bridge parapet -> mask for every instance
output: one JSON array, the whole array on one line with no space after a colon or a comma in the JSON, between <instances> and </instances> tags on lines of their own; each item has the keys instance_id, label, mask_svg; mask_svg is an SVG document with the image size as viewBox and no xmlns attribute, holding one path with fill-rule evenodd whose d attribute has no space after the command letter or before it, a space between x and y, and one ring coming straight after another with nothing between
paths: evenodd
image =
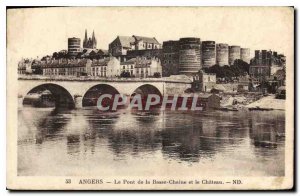
<instances>
[{"instance_id":1,"label":"bridge parapet","mask_svg":"<svg viewBox=\"0 0 300 196\"><path fill-rule=\"evenodd\" d=\"M188 84L192 82L191 80L186 78L182 79L177 79L169 77L155 78L131 78L111 77L105 77L85 76L78 76L80 77L72 76L52 76L34 75L19 75L17 80L38 80L57 81L92 81L111 82L146 82L144 83L151 82L165 82L180 83L184 83Z\"/></svg>"}]
</instances>

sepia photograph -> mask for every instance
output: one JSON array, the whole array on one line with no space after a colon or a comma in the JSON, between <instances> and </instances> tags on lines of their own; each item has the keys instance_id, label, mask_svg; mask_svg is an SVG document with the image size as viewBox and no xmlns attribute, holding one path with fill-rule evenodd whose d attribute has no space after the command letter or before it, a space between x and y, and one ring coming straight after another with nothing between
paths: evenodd
<instances>
[{"instance_id":1,"label":"sepia photograph","mask_svg":"<svg viewBox=\"0 0 300 196\"><path fill-rule=\"evenodd\" d=\"M6 57L7 81L7 141L7 188L14 190L286 190L294 188L294 7L21 7L17 8L7 7L7 53Z\"/></svg>"}]
</instances>

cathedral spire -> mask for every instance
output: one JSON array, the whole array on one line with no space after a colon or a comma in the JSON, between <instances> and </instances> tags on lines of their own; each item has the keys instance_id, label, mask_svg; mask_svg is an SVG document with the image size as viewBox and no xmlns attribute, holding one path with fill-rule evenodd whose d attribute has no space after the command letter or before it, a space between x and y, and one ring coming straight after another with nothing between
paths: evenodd
<instances>
[{"instance_id":1,"label":"cathedral spire","mask_svg":"<svg viewBox=\"0 0 300 196\"><path fill-rule=\"evenodd\" d=\"M96 43L96 39L95 36L94 31L93 29L92 37L92 41Z\"/></svg>"},{"instance_id":2,"label":"cathedral spire","mask_svg":"<svg viewBox=\"0 0 300 196\"><path fill-rule=\"evenodd\" d=\"M85 35L84 42L86 42L88 40L87 35L87 28L85 31Z\"/></svg>"},{"instance_id":3,"label":"cathedral spire","mask_svg":"<svg viewBox=\"0 0 300 196\"><path fill-rule=\"evenodd\" d=\"M94 31L93 29L92 38L92 46L93 44L92 48L96 48L97 46L97 40L96 40Z\"/></svg>"}]
</instances>

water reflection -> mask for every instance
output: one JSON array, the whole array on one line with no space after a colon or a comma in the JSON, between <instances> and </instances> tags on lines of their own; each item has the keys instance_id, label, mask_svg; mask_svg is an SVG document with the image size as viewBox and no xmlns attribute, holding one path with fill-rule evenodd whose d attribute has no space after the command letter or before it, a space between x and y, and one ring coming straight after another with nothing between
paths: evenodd
<instances>
[{"instance_id":1,"label":"water reflection","mask_svg":"<svg viewBox=\"0 0 300 196\"><path fill-rule=\"evenodd\" d=\"M285 123L284 112L228 112L214 111L202 113L198 112L182 112L154 110L150 112L141 112L130 110L120 110L116 112L100 112L92 108L80 110L55 110L31 108L23 108L19 113L19 127L18 134L19 156L20 172L35 170L27 165L22 153L27 146L26 159L35 160L37 153L41 154L46 153L49 148L54 149L62 161L71 161L76 165L76 161L84 160L87 165L92 164L96 159L107 160L111 163L121 161L143 160L146 156L160 157L147 160L169 163L173 160L179 163L201 163L207 160L218 163L219 155L228 162L240 161L234 152L238 150L245 156L249 156L249 164L264 164L269 165L273 160L280 164L275 171L270 171L277 175L282 174L284 169L284 127ZM105 153L111 153L112 157L105 157Z\"/></svg>"},{"instance_id":2,"label":"water reflection","mask_svg":"<svg viewBox=\"0 0 300 196\"><path fill-rule=\"evenodd\" d=\"M42 144L45 139L51 140L62 136L60 133L64 131L64 127L69 123L70 118L66 117L70 110L59 109L47 108L38 108L26 107L22 110L19 110L18 113L19 118L18 119L18 124L19 128L18 135L18 143L27 142L34 142L37 144Z\"/></svg>"}]
</instances>

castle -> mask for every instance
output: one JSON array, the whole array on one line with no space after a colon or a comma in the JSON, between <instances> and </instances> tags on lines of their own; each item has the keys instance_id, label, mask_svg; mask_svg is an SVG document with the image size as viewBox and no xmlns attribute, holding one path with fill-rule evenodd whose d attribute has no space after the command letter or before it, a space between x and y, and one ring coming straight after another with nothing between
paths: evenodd
<instances>
[{"instance_id":1,"label":"castle","mask_svg":"<svg viewBox=\"0 0 300 196\"><path fill-rule=\"evenodd\" d=\"M83 48L86 49L96 49L97 45L97 41L95 37L94 31L93 30L92 37L92 38L89 37L88 39L87 34L87 30L85 30L85 37L83 41Z\"/></svg>"}]
</instances>

